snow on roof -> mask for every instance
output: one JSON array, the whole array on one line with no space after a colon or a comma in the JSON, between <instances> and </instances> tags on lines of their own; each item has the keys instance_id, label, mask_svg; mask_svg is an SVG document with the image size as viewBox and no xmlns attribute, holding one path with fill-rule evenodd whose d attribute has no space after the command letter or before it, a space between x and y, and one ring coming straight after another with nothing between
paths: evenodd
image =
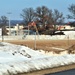
<instances>
[{"instance_id":1,"label":"snow on roof","mask_svg":"<svg viewBox=\"0 0 75 75\"><path fill-rule=\"evenodd\" d=\"M67 65L70 64L75 63L75 54L69 54L58 56L49 56L41 53L37 51L35 51L27 47L19 45L9 44L11 43L0 42L0 75L9 75L13 74L11 75L15 74L20 73L33 71L38 70L49 68L55 67L63 65Z\"/></svg>"}]
</instances>

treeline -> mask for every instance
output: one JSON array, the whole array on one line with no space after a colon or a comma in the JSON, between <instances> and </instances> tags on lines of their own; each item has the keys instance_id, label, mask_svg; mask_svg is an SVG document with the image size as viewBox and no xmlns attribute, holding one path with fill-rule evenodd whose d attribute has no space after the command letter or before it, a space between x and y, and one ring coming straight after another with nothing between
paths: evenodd
<instances>
[{"instance_id":1,"label":"treeline","mask_svg":"<svg viewBox=\"0 0 75 75\"><path fill-rule=\"evenodd\" d=\"M26 24L27 24L32 21L37 21L37 23L41 23L43 25L47 24L50 25L60 24L64 22L64 20L66 17L69 18L74 19L75 17L75 4L71 4L68 8L68 10L70 13L71 14L67 14L64 18L64 16L63 12L61 12L56 9L53 10L46 7L47 6L38 7L35 9L31 8L27 8L23 9L21 15L25 23Z\"/></svg>"},{"instance_id":2,"label":"treeline","mask_svg":"<svg viewBox=\"0 0 75 75\"><path fill-rule=\"evenodd\" d=\"M26 8L22 10L22 14L21 15L25 23L26 24L27 24L32 21L36 21L36 22L41 24L42 25L46 25L44 24L50 25L62 23L64 20L63 13L60 12L56 9L53 10L46 7L47 6L41 6L43 7L38 7L34 10L33 8Z\"/></svg>"},{"instance_id":3,"label":"treeline","mask_svg":"<svg viewBox=\"0 0 75 75\"><path fill-rule=\"evenodd\" d=\"M61 24L64 23L64 19L67 17L68 18L75 19L75 4L71 4L68 8L68 10L70 13L71 14L66 14L68 15L64 16L63 12L61 12L56 9L53 10L48 8L49 7L43 6L35 8L37 9L29 8L25 8L23 9L21 14L20 15L23 19L23 24L25 25L29 25L27 24L33 21L35 21L37 25L39 32L42 33L42 31L48 30L53 27L51 26L54 25L54 29L55 29L55 25L57 24ZM0 27L1 27L5 28L3 27L7 25L9 20L8 19L6 16L1 16L0 19ZM41 26L41 30L40 28Z\"/></svg>"},{"instance_id":4,"label":"treeline","mask_svg":"<svg viewBox=\"0 0 75 75\"><path fill-rule=\"evenodd\" d=\"M67 18L74 19L75 17L75 4L71 4L68 8L68 10L70 14L66 14L68 15L64 16L63 12L61 12L56 9L53 10L48 8L45 6L38 7L35 9L31 8L27 8L23 9L21 15L24 21L24 24L27 25L29 25L27 24L33 21L35 21L36 22L39 33L44 34L50 34L54 33L54 32L56 29L56 25L63 24L66 17ZM51 30L51 29L53 29L52 33ZM33 26L32 29L34 30ZM53 26L54 24L54 28Z\"/></svg>"}]
</instances>

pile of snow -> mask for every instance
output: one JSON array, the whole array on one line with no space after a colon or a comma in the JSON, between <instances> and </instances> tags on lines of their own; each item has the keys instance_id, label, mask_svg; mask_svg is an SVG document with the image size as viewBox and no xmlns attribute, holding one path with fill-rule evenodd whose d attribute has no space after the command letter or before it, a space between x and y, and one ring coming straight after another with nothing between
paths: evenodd
<instances>
[{"instance_id":1,"label":"pile of snow","mask_svg":"<svg viewBox=\"0 0 75 75\"><path fill-rule=\"evenodd\" d=\"M75 31L61 31L64 32L65 35L75 35Z\"/></svg>"},{"instance_id":2,"label":"pile of snow","mask_svg":"<svg viewBox=\"0 0 75 75\"><path fill-rule=\"evenodd\" d=\"M68 36L72 35L75 35L75 31L62 31L65 35L70 35ZM55 33L59 32L61 31L56 31Z\"/></svg>"},{"instance_id":3,"label":"pile of snow","mask_svg":"<svg viewBox=\"0 0 75 75\"><path fill-rule=\"evenodd\" d=\"M54 56L50 55L52 56L46 55L38 51L35 51L27 47L19 45L9 44L11 43L0 42L0 75L11 75L19 73L28 72L38 70L49 68L56 67L64 65L66 65L70 64L75 63L75 55L70 54L69 56L69 54L58 56Z\"/></svg>"}]
</instances>

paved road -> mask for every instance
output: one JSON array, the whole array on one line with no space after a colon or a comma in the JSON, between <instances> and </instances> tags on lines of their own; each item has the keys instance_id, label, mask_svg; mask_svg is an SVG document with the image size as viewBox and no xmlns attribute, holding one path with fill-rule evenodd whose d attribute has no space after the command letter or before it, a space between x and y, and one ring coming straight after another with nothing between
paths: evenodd
<instances>
[{"instance_id":1,"label":"paved road","mask_svg":"<svg viewBox=\"0 0 75 75\"><path fill-rule=\"evenodd\" d=\"M44 74L47 75L75 75L75 69L71 69L73 70L70 70L59 72L51 74Z\"/></svg>"}]
</instances>

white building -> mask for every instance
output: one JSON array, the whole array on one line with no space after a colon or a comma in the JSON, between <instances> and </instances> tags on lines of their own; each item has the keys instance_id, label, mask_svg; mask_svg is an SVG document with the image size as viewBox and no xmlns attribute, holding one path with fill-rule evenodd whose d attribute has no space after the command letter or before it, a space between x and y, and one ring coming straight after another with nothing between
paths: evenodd
<instances>
[{"instance_id":1,"label":"white building","mask_svg":"<svg viewBox=\"0 0 75 75\"><path fill-rule=\"evenodd\" d=\"M10 29L11 35L16 35L20 34L21 30L22 32L24 27L23 25L18 25L18 24L15 26L11 26ZM9 36L9 26L6 26L6 30L8 30L8 33L7 33Z\"/></svg>"}]
</instances>

